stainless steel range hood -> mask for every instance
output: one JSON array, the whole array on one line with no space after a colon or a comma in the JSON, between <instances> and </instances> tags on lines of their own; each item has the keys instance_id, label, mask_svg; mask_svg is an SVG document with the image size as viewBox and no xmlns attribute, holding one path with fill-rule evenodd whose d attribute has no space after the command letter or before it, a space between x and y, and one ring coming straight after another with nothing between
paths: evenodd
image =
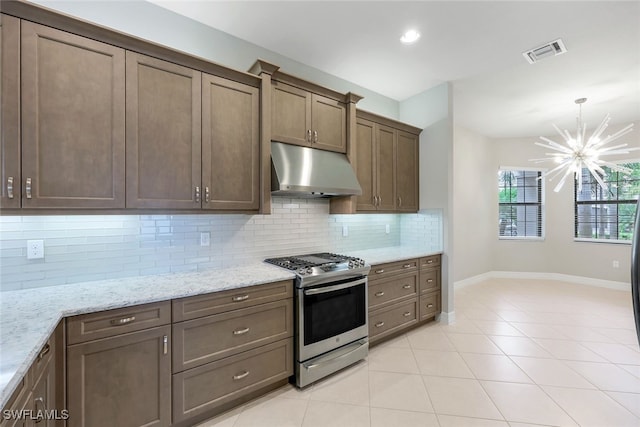
<instances>
[{"instance_id":1,"label":"stainless steel range hood","mask_svg":"<svg viewBox=\"0 0 640 427\"><path fill-rule=\"evenodd\" d=\"M344 154L298 146L271 141L272 172L271 187L273 195L287 195L299 197L326 197L344 195L361 195L362 191L350 163Z\"/></svg>"}]
</instances>

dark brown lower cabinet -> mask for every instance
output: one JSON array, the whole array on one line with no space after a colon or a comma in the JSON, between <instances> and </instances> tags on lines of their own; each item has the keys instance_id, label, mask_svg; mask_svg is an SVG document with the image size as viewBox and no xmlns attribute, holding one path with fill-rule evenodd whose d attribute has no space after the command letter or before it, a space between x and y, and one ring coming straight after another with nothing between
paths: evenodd
<instances>
[{"instance_id":1,"label":"dark brown lower cabinet","mask_svg":"<svg viewBox=\"0 0 640 427\"><path fill-rule=\"evenodd\" d=\"M67 425L71 427L110 427L169 426L171 422L171 370L170 325L163 326L68 346L67 351L67 385L69 417Z\"/></svg>"}]
</instances>

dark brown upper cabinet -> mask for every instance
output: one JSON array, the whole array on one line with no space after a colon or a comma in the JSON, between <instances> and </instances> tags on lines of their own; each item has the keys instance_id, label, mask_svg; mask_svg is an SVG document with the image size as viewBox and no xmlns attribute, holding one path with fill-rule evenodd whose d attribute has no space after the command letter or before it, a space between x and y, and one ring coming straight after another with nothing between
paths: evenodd
<instances>
[{"instance_id":1,"label":"dark brown upper cabinet","mask_svg":"<svg viewBox=\"0 0 640 427\"><path fill-rule=\"evenodd\" d=\"M324 96L278 81L272 81L272 140L326 150L345 153L347 149L346 103L341 101Z\"/></svg>"},{"instance_id":2,"label":"dark brown upper cabinet","mask_svg":"<svg viewBox=\"0 0 640 427\"><path fill-rule=\"evenodd\" d=\"M260 206L260 133L259 88L222 78L204 74L202 92L202 183L204 187L202 208L216 210L258 210Z\"/></svg>"},{"instance_id":3,"label":"dark brown upper cabinet","mask_svg":"<svg viewBox=\"0 0 640 427\"><path fill-rule=\"evenodd\" d=\"M125 119L124 108L125 86L125 51L117 47L26 21L21 21L21 46L22 178L22 208L125 208L124 168L125 164ZM19 188L14 179L14 192Z\"/></svg>"},{"instance_id":4,"label":"dark brown upper cabinet","mask_svg":"<svg viewBox=\"0 0 640 427\"><path fill-rule=\"evenodd\" d=\"M419 209L418 194L418 139L419 129L369 113L358 111L356 122L356 135L354 167L360 184L364 193L356 198L356 211L415 212Z\"/></svg>"},{"instance_id":5,"label":"dark brown upper cabinet","mask_svg":"<svg viewBox=\"0 0 640 427\"><path fill-rule=\"evenodd\" d=\"M0 192L0 207L5 208L20 208L21 200L20 119L20 20L14 17L0 14L0 145L0 165L2 182Z\"/></svg>"},{"instance_id":6,"label":"dark brown upper cabinet","mask_svg":"<svg viewBox=\"0 0 640 427\"><path fill-rule=\"evenodd\" d=\"M128 51L126 55L127 63L126 116L127 208L200 209L203 194L201 179L201 73L192 69L154 58Z\"/></svg>"}]
</instances>

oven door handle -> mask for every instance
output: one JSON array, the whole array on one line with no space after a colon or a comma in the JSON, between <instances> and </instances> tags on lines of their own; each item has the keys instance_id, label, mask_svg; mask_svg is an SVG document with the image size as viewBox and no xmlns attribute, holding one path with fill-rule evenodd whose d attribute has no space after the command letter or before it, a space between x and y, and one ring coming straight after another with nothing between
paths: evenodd
<instances>
[{"instance_id":1,"label":"oven door handle","mask_svg":"<svg viewBox=\"0 0 640 427\"><path fill-rule=\"evenodd\" d=\"M320 294L327 293L339 290L345 289L367 283L365 278L357 280L338 285L317 288L313 289L305 290L304 293L305 296L308 296Z\"/></svg>"}]
</instances>

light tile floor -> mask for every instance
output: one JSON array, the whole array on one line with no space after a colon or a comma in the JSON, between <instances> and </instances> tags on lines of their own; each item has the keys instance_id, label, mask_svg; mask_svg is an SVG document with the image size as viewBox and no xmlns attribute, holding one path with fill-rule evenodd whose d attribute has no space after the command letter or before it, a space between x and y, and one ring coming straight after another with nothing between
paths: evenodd
<instances>
[{"instance_id":1,"label":"light tile floor","mask_svg":"<svg viewBox=\"0 0 640 427\"><path fill-rule=\"evenodd\" d=\"M629 426L640 427L640 350L635 332L630 292L550 281L501 279L455 290L456 324L444 325L433 322L372 348L366 360L302 390L287 386L204 423L198 427L290 426L301 427L407 427L420 426L463 427L589 426L606 427Z\"/></svg>"}]
</instances>

